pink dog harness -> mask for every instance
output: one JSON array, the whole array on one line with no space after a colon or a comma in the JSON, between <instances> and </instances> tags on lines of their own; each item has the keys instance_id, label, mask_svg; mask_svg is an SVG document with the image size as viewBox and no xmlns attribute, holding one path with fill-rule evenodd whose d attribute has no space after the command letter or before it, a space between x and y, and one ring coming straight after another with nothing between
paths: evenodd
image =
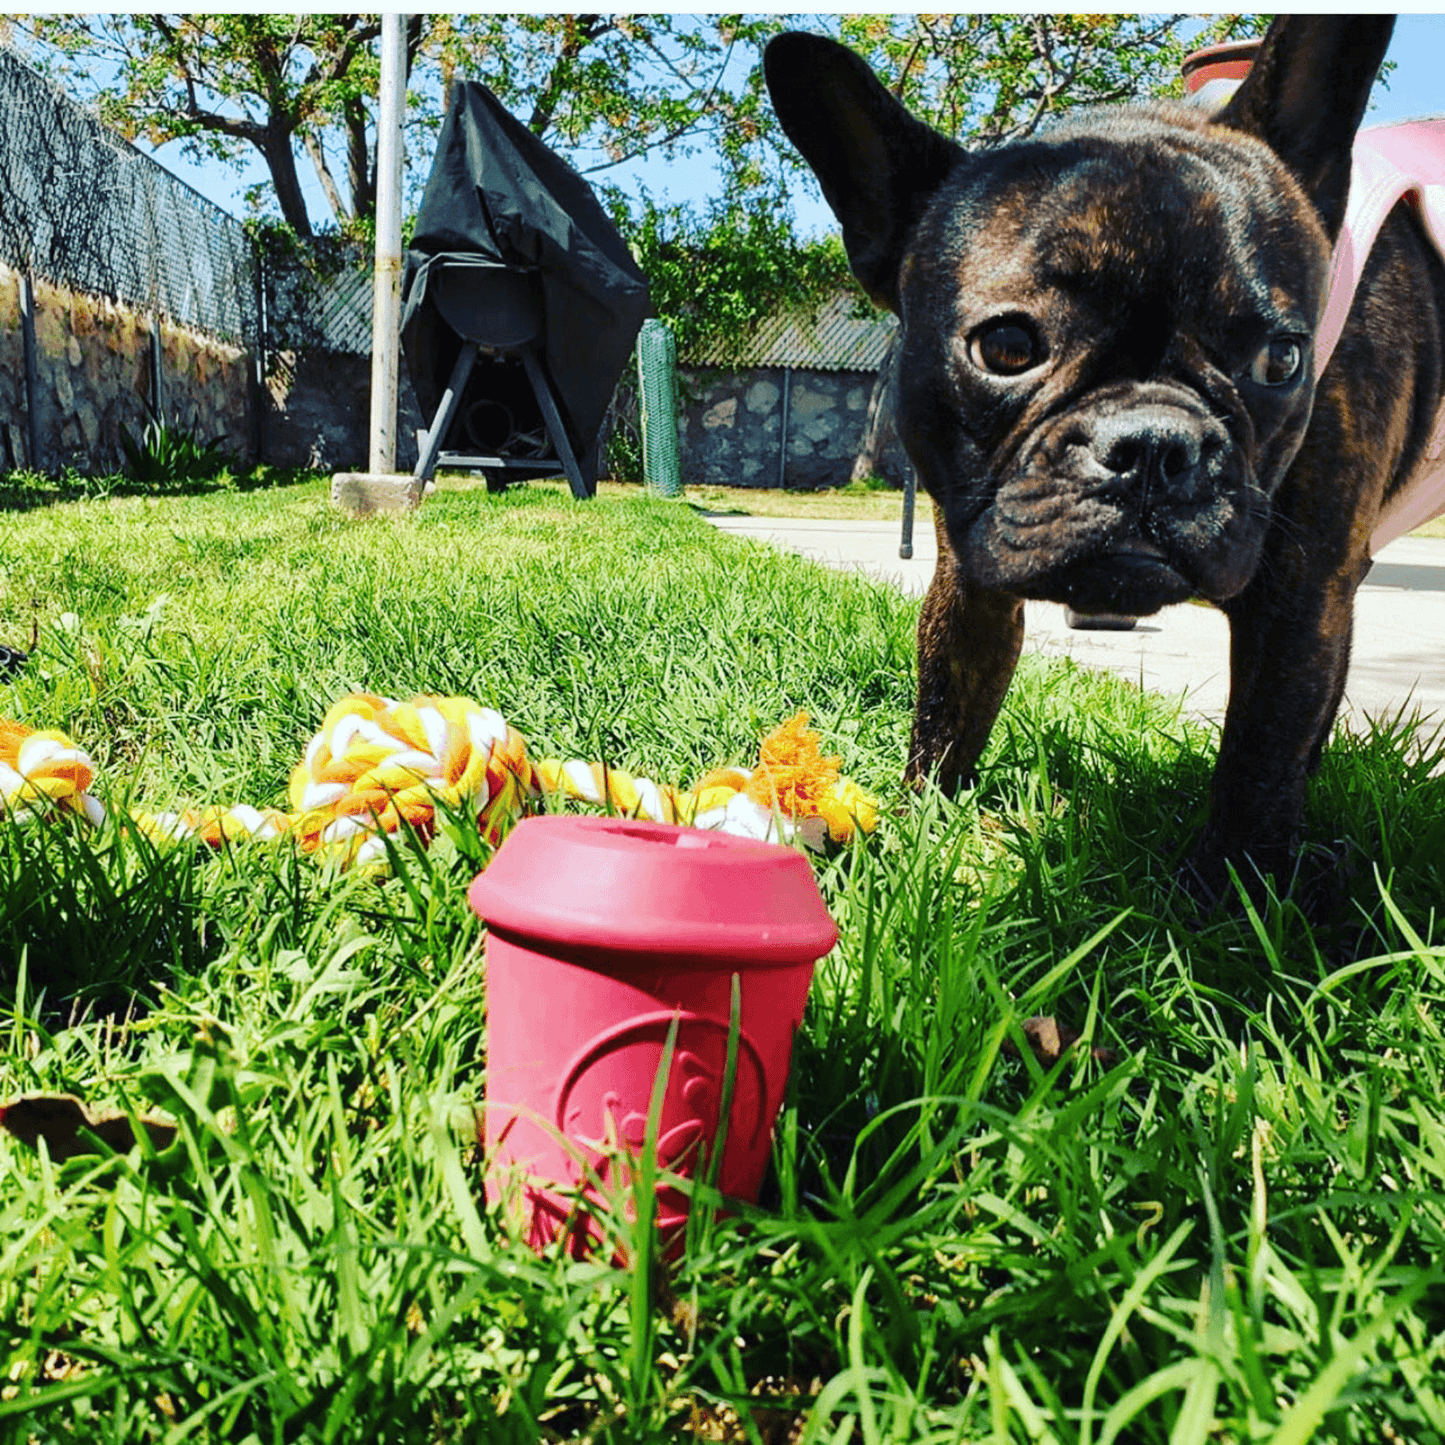
<instances>
[{"instance_id":1,"label":"pink dog harness","mask_svg":"<svg viewBox=\"0 0 1445 1445\"><path fill-rule=\"evenodd\" d=\"M1325 314L1316 339L1316 376L1322 374L1339 340L1369 253L1390 210L1403 198L1413 207L1437 250L1445 256L1445 123L1444 119L1412 121L1362 132L1356 136L1346 217L1335 249ZM1445 408L1442 404L1424 454L1413 476L1386 504L1371 539L1371 553L1445 511Z\"/></svg>"}]
</instances>

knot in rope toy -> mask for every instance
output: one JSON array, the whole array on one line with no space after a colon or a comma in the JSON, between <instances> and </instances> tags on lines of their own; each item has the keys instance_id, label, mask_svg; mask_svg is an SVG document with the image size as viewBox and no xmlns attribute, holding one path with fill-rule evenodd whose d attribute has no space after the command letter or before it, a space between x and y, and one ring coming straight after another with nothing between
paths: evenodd
<instances>
[{"instance_id":1,"label":"knot in rope toy","mask_svg":"<svg viewBox=\"0 0 1445 1445\"><path fill-rule=\"evenodd\" d=\"M355 853L355 861L367 862L385 853L378 832L394 833L403 821L429 839L437 804L473 804L486 836L495 843L501 826L517 811L523 795L535 790L522 736L495 711L463 698L421 696L404 703L369 694L355 694L333 705L289 780L295 828L305 849L336 847Z\"/></svg>"}]
</instances>

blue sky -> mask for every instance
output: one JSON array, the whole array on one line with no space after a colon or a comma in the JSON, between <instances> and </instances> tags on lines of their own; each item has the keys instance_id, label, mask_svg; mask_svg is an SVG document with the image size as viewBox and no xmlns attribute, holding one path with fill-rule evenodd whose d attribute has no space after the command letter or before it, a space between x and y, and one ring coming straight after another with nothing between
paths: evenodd
<instances>
[{"instance_id":1,"label":"blue sky","mask_svg":"<svg viewBox=\"0 0 1445 1445\"><path fill-rule=\"evenodd\" d=\"M1373 108L1367 117L1366 124L1383 124L1414 117L1445 112L1445 13L1399 15L1387 59L1396 62L1397 68L1389 78L1388 89L1377 85Z\"/></svg>"},{"instance_id":2,"label":"blue sky","mask_svg":"<svg viewBox=\"0 0 1445 1445\"><path fill-rule=\"evenodd\" d=\"M1445 113L1445 14L1400 15L1388 56L1397 66L1386 86L1379 86L1365 124L1385 124L1416 116ZM197 165L182 158L179 143L171 143L151 152L197 191L238 217L245 215L244 188L267 178L259 159L242 173L218 164ZM715 188L711 164L702 156L675 164L657 161L632 167L632 175L620 167L594 179L610 179L626 186L632 178L640 179L659 200L705 201ZM817 232L834 224L822 200L813 195L797 204L798 219L803 230ZM318 219L330 215L308 162L302 157L300 168L312 215ZM408 157L410 179L419 186L430 156Z\"/></svg>"}]
</instances>

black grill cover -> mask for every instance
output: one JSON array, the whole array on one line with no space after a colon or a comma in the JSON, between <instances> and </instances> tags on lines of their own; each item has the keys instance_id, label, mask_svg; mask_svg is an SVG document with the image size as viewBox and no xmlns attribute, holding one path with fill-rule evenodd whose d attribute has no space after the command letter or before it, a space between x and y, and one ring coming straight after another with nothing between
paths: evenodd
<instances>
[{"instance_id":1,"label":"black grill cover","mask_svg":"<svg viewBox=\"0 0 1445 1445\"><path fill-rule=\"evenodd\" d=\"M428 267L449 255L479 256L537 273L544 304L545 361L586 480L595 480L597 437L612 395L650 306L647 286L624 241L581 176L516 120L484 84L469 82L454 85L407 257L403 283L402 341L419 404L426 418L433 418L461 344L427 299Z\"/></svg>"}]
</instances>

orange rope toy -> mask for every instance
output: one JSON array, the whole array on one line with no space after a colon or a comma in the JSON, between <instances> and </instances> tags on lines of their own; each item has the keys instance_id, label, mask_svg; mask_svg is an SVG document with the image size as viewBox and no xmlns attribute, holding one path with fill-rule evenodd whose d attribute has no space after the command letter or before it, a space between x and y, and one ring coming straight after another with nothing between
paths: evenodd
<instances>
[{"instance_id":1,"label":"orange rope toy","mask_svg":"<svg viewBox=\"0 0 1445 1445\"><path fill-rule=\"evenodd\" d=\"M841 759L823 756L806 712L799 712L763 740L756 769L724 768L708 774L690 790L659 784L605 764L548 759L532 764L522 736L495 711L467 699L423 695L401 702L367 692L345 696L330 709L289 779L289 811L241 804L175 812L132 812L132 821L157 845L195 835L213 847L244 838L296 837L304 849L339 854L347 863L373 863L385 858L384 836L408 825L429 841L439 805L473 807L485 833L495 843L505 825L545 796L602 804L623 815L805 844L815 849L876 827L876 802L841 772ZM107 811L91 791L96 772L89 756L62 732L38 731L0 717L0 816L23 823L48 806L102 822Z\"/></svg>"}]
</instances>

